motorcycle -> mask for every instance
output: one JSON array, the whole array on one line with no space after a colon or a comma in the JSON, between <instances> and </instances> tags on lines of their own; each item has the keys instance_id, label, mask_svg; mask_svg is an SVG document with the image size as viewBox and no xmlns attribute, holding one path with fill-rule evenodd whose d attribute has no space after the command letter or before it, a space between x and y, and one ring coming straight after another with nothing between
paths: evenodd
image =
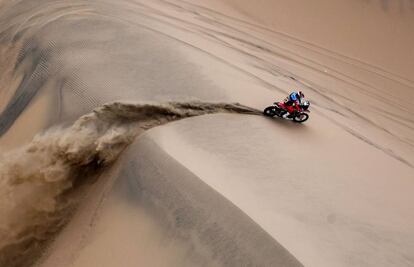
<instances>
[{"instance_id":1,"label":"motorcycle","mask_svg":"<svg viewBox=\"0 0 414 267\"><path fill-rule=\"evenodd\" d=\"M286 118L298 123L302 123L308 120L309 116L307 113L311 112L308 110L310 105L309 101L303 101L300 105L296 105L296 107L293 113L286 117ZM275 116L283 118L283 115L287 113L288 112L284 102L275 102L272 106L266 107L263 112L264 115L270 117L275 117Z\"/></svg>"}]
</instances>

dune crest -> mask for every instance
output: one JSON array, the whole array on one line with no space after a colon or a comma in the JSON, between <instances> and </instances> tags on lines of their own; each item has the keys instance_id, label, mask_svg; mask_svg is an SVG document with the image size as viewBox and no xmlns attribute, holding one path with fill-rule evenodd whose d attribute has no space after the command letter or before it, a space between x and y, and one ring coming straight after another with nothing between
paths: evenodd
<instances>
[{"instance_id":1,"label":"dune crest","mask_svg":"<svg viewBox=\"0 0 414 267\"><path fill-rule=\"evenodd\" d=\"M16 266L27 260L27 255L32 255L41 243L60 228L67 210L71 203L65 193L75 188L80 179L84 180L98 173L99 169L112 163L124 148L133 141L135 137L147 129L172 121L195 116L221 112L247 114L260 114L259 111L237 104L191 102L187 103L174 102L163 104L114 102L95 109L92 113L82 116L67 128L54 128L36 136L31 143L20 149L1 156L0 177L0 266Z\"/></svg>"}]
</instances>

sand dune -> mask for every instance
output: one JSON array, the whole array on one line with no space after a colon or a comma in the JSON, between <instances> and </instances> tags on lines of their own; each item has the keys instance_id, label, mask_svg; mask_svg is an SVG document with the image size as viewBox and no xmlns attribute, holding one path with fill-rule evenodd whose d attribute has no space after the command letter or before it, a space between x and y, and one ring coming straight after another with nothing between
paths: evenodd
<instances>
[{"instance_id":1,"label":"sand dune","mask_svg":"<svg viewBox=\"0 0 414 267\"><path fill-rule=\"evenodd\" d=\"M410 266L414 264L414 214L411 210L414 167L413 115L414 83L412 76L413 17L410 1L329 1L252 1L134 0L15 1L3 0L0 6L0 266L184 266ZM302 90L311 102L311 119L304 125L246 114L260 115L260 110L295 89Z\"/></svg>"},{"instance_id":2,"label":"sand dune","mask_svg":"<svg viewBox=\"0 0 414 267\"><path fill-rule=\"evenodd\" d=\"M88 176L88 172L95 174L99 169L113 162L125 147L133 141L134 137L144 130L175 120L217 112L234 112L248 114L261 114L261 112L235 104L191 103L147 104L128 104L117 102L95 109L93 113L82 116L68 129L53 129L35 137L33 141L25 147L3 156L0 168L2 184L1 191L1 201L0 261L6 266L28 262L33 259L31 251L26 256L24 252L28 246L36 247L49 238L59 227L65 213L68 203L65 193Z\"/></svg>"},{"instance_id":3,"label":"sand dune","mask_svg":"<svg viewBox=\"0 0 414 267\"><path fill-rule=\"evenodd\" d=\"M410 47L413 43L412 26L414 22L414 2L409 0L390 1L386 0L371 0L365 1L353 0L349 1L337 0L321 0L317 2L311 2L298 0L286 1L259 0L254 2L245 0L227 0L223 1L216 1L218 5L228 5L227 9L221 11L232 15L295 39L299 39L303 43L311 44L319 48L340 54L344 57L350 57L362 63L397 76L401 76L408 80L413 80L413 53L409 53ZM210 1L201 1L206 7L211 7ZM186 0L196 4L201 2ZM239 11L238 15L234 10Z\"/></svg>"},{"instance_id":4,"label":"sand dune","mask_svg":"<svg viewBox=\"0 0 414 267\"><path fill-rule=\"evenodd\" d=\"M108 176L100 177L100 181L107 180L105 189L99 189L94 192L105 192L91 195L85 203L91 205L88 207L82 206L72 222L68 226L54 245L53 253L42 262L41 266L54 266L58 264L72 266L115 266L119 264L129 266L141 265L162 266L255 266L302 266L267 233L233 204L216 192L173 158L169 156L151 139L150 135L144 135L127 150Z\"/></svg>"}]
</instances>

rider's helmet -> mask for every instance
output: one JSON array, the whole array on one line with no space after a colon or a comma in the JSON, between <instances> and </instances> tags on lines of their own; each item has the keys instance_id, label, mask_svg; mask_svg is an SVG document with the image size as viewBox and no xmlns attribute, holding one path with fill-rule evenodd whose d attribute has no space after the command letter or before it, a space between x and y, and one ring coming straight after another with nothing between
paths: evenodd
<instances>
[{"instance_id":1,"label":"rider's helmet","mask_svg":"<svg viewBox=\"0 0 414 267\"><path fill-rule=\"evenodd\" d=\"M295 101L299 100L299 94L296 92L292 92L289 96L288 98L293 101Z\"/></svg>"},{"instance_id":2,"label":"rider's helmet","mask_svg":"<svg viewBox=\"0 0 414 267\"><path fill-rule=\"evenodd\" d=\"M299 101L299 102L304 98L304 94L300 91L298 92L295 91L291 93L290 96L289 96L291 100L295 101Z\"/></svg>"}]
</instances>

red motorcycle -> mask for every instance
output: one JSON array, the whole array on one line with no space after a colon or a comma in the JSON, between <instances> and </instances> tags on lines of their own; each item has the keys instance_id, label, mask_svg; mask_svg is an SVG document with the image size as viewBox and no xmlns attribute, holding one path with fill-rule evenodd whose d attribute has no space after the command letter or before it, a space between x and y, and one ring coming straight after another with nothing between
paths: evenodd
<instances>
[{"instance_id":1,"label":"red motorcycle","mask_svg":"<svg viewBox=\"0 0 414 267\"><path fill-rule=\"evenodd\" d=\"M310 105L309 101L302 101L304 102L299 105L292 106L293 108L294 109L290 111L291 114L284 119L289 119L299 123L305 122L310 117L307 113L311 112L308 110ZM279 117L283 118L283 116L287 113L289 108L286 106L284 102L278 102L280 103L275 102L274 105L268 107L264 109L263 113L265 116L272 117L276 116Z\"/></svg>"}]
</instances>

